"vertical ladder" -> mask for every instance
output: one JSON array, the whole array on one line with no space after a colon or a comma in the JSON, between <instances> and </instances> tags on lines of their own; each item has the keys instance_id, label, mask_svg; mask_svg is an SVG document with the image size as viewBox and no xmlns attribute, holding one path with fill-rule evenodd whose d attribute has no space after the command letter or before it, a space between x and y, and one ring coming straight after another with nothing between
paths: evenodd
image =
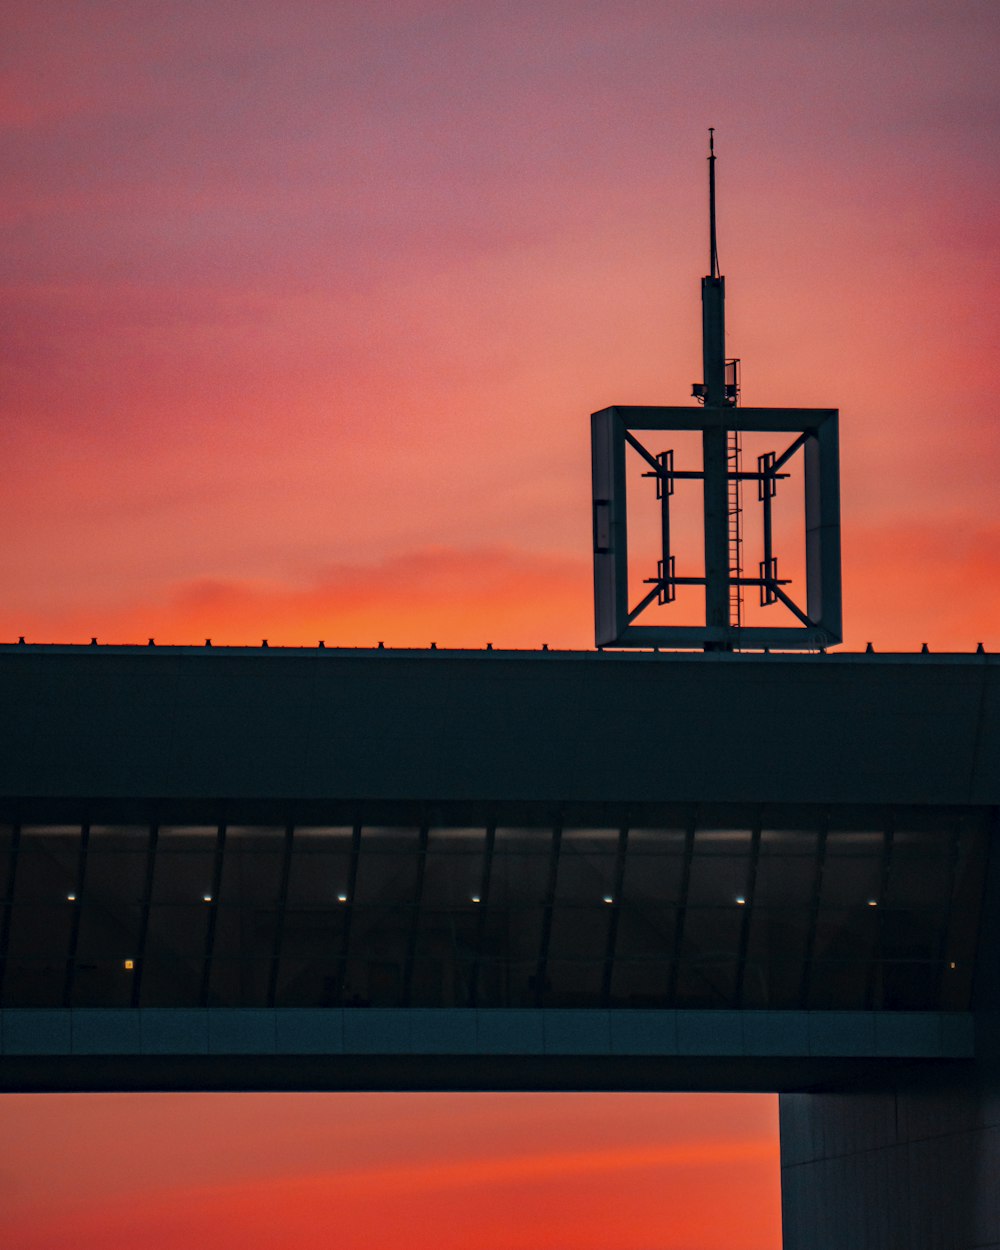
<instances>
[{"instance_id":1,"label":"vertical ladder","mask_svg":"<svg viewBox=\"0 0 1000 1250\"><path fill-rule=\"evenodd\" d=\"M743 621L743 587L738 580L742 577L743 557L742 514L743 484L738 475L741 470L741 436L738 430L727 430L728 519L729 575L729 621L732 628L741 629Z\"/></svg>"}]
</instances>

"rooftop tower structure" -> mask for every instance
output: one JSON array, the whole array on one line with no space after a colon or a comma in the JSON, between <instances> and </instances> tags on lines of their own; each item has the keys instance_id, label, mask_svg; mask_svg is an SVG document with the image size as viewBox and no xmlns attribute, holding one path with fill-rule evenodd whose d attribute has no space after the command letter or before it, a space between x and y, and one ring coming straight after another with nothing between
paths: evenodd
<instances>
[{"instance_id":1,"label":"rooftop tower structure","mask_svg":"<svg viewBox=\"0 0 1000 1250\"><path fill-rule=\"evenodd\" d=\"M729 651L745 649L821 649L842 641L839 515L838 416L836 409L736 408L740 390L739 359L725 357L725 279L720 271L717 240L714 129L709 130L709 272L702 280L703 380L691 389L702 408L613 406L592 415L595 607L596 646L659 646ZM660 511L661 554L655 574L642 580L650 588L635 604L630 596L626 451L636 452L647 465L646 477L654 478ZM801 607L779 573L771 508L786 466L799 451L803 452L805 489L806 603ZM703 568L679 570L671 539L671 507L677 484L694 481L702 484ZM652 604L669 605L683 586L704 586L704 617L699 624L636 621ZM702 433L701 467L679 467L672 448L654 454L641 439L643 432L693 431ZM761 511L761 549L755 577L744 575L743 493L746 483L755 483ZM742 434L795 435L783 450L761 454L753 471L743 470ZM757 588L760 608L786 608L784 623L747 625L743 611L746 588Z\"/></svg>"}]
</instances>

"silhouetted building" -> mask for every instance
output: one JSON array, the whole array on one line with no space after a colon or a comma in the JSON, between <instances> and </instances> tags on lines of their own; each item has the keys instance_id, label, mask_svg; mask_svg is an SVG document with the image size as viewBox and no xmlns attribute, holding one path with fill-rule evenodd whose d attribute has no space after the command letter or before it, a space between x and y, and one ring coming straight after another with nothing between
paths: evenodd
<instances>
[{"instance_id":1,"label":"silhouetted building","mask_svg":"<svg viewBox=\"0 0 1000 1250\"><path fill-rule=\"evenodd\" d=\"M898 1246L899 1220L923 1221L908 1246L979 1245L995 1224L996 1029L1000 963L997 814L1000 797L1000 663L993 655L784 655L67 647L1 647L0 852L1 1081L5 1089L477 1088L770 1090L781 1093L786 1245L871 1245Z\"/></svg>"},{"instance_id":2,"label":"silhouetted building","mask_svg":"<svg viewBox=\"0 0 1000 1250\"><path fill-rule=\"evenodd\" d=\"M6 647L0 657L5 705L11 709L3 755L5 824L0 860L10 904L4 922L3 1005L10 1007L445 1007L524 1007L961 1011L969 1009L989 834L992 742L975 740L994 670L991 657L861 656L683 656L538 652L519 653ZM946 709L962 692L964 726Z\"/></svg>"}]
</instances>

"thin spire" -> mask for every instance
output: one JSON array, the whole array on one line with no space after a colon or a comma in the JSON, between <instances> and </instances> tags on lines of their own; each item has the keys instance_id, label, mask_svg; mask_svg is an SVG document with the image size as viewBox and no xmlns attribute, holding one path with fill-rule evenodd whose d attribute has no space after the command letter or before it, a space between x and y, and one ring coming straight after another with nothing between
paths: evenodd
<instances>
[{"instance_id":1,"label":"thin spire","mask_svg":"<svg viewBox=\"0 0 1000 1250\"><path fill-rule=\"evenodd\" d=\"M716 220L715 156L714 149L714 127L709 127L709 165L710 231L710 277L715 278L720 277L717 247Z\"/></svg>"}]
</instances>

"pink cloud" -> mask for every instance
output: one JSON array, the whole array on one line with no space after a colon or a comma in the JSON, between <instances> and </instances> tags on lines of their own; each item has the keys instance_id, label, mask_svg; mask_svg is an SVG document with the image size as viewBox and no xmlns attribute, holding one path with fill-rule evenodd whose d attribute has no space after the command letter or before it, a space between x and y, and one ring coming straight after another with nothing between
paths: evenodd
<instances>
[{"instance_id":1,"label":"pink cloud","mask_svg":"<svg viewBox=\"0 0 1000 1250\"><path fill-rule=\"evenodd\" d=\"M12 637L24 633L34 641L87 641L95 633L105 642L144 642L152 635L162 644L199 644L208 636L217 644L257 645L264 636L274 645L313 645L322 637L329 645L370 646L381 640L389 646L481 646L536 647L542 644L589 646L590 637L590 569L584 562L501 549L463 549L437 548L406 553L375 564L331 567L299 585L204 578L179 585L163 598L116 606L98 603L49 616L0 614L0 623Z\"/></svg>"}]
</instances>

